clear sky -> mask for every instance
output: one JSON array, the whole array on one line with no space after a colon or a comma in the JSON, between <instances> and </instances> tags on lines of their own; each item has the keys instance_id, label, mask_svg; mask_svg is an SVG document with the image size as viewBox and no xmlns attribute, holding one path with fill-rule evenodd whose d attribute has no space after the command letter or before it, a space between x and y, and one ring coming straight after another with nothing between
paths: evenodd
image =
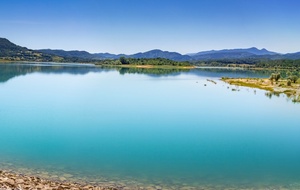
<instances>
[{"instance_id":1,"label":"clear sky","mask_svg":"<svg viewBox=\"0 0 300 190\"><path fill-rule=\"evenodd\" d=\"M19 45L34 49L41 49L45 48L71 50L85 50L93 53L98 52L123 53L128 54L147 51L153 49L159 49L184 53L193 53L205 50L257 47L283 53L300 51L300 0L0 0L0 37L6 38Z\"/></svg>"}]
</instances>

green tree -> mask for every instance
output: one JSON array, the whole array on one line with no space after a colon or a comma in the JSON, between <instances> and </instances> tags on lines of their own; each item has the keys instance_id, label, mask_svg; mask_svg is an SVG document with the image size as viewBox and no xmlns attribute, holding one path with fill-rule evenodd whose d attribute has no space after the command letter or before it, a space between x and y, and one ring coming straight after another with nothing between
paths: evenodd
<instances>
[{"instance_id":1,"label":"green tree","mask_svg":"<svg viewBox=\"0 0 300 190\"><path fill-rule=\"evenodd\" d=\"M127 60L125 57L120 57L119 60L122 64L129 64L128 58Z\"/></svg>"}]
</instances>

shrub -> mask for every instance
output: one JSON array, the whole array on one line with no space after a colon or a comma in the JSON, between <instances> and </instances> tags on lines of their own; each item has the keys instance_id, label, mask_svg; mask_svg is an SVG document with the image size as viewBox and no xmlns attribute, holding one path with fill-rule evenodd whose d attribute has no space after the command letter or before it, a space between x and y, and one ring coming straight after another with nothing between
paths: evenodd
<instances>
[{"instance_id":1,"label":"shrub","mask_svg":"<svg viewBox=\"0 0 300 190\"><path fill-rule=\"evenodd\" d=\"M278 81L281 77L280 73L272 73L269 79L272 81L274 81L272 80Z\"/></svg>"},{"instance_id":2,"label":"shrub","mask_svg":"<svg viewBox=\"0 0 300 190\"><path fill-rule=\"evenodd\" d=\"M296 83L297 79L298 81L298 76L294 75L292 75L287 78L292 81L294 83Z\"/></svg>"}]
</instances>

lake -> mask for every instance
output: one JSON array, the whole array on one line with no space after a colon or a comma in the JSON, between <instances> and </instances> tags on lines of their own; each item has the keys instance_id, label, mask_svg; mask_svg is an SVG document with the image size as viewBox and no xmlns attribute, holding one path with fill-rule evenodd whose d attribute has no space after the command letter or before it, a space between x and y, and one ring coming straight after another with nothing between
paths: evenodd
<instances>
[{"instance_id":1,"label":"lake","mask_svg":"<svg viewBox=\"0 0 300 190\"><path fill-rule=\"evenodd\" d=\"M0 65L0 168L53 179L123 184L129 187L158 187L155 189L193 189L210 188L214 189L237 188L273 188L300 189L300 131L299 118L300 104L295 104L284 95L267 97L265 91L251 88L231 86L220 81L220 77L268 77L271 72L236 69L207 68L188 70L143 69L139 68L103 68L90 65L60 64L13 63ZM207 79L215 81L215 84Z\"/></svg>"}]
</instances>

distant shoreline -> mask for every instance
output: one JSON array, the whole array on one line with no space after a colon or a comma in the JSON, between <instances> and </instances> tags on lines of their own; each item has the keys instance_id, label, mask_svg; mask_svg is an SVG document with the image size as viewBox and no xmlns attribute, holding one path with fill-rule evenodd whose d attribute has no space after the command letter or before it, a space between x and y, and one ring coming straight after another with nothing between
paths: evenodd
<instances>
[{"instance_id":1,"label":"distant shoreline","mask_svg":"<svg viewBox=\"0 0 300 190\"><path fill-rule=\"evenodd\" d=\"M124 65L116 64L101 64L97 63L81 62L54 62L34 61L21 61L1 60L0 58L0 64L13 63L33 63L40 64L44 63L51 64L67 64L86 65L90 65L108 67L132 68L136 68L153 69L157 68L164 69L175 69L173 68L180 69L198 69L196 68L202 69L206 69L204 68L211 69L232 69L253 70L266 70L273 71L277 70L278 71L283 70L281 71L287 70L291 70L294 68L276 68L270 67L266 68L262 67L249 66L249 67L242 64L243 65L227 66L222 66L198 65L185 66L163 65L152 65L148 64L144 65L132 64L122 64Z\"/></svg>"},{"instance_id":2,"label":"distant shoreline","mask_svg":"<svg viewBox=\"0 0 300 190\"><path fill-rule=\"evenodd\" d=\"M113 67L130 68L146 68L144 69L153 68L171 69L177 68L180 69L191 69L198 68L195 66L182 66L164 65L136 65L132 64L116 65L105 64L89 63L79 63L73 62L75 63L65 62L44 62L26 61L6 61L0 60L0 63L33 63L40 64L44 63L51 64L66 64L87 65L91 65L109 67Z\"/></svg>"}]
</instances>

